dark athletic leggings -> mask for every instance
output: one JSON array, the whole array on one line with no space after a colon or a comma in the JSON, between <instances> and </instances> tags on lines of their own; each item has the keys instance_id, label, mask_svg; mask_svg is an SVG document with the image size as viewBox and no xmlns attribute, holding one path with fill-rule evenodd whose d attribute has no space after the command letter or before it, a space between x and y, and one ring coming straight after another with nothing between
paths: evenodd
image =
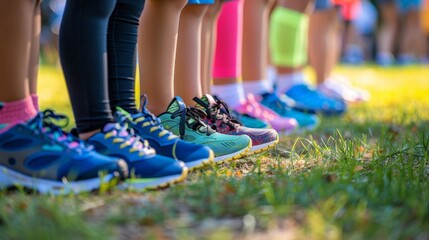
<instances>
[{"instance_id":1,"label":"dark athletic leggings","mask_svg":"<svg viewBox=\"0 0 429 240\"><path fill-rule=\"evenodd\" d=\"M99 129L109 122L113 122L112 111L117 105L133 113L137 111L134 101L135 97L134 86L136 59L136 49L138 26L138 21L144 6L144 0L68 0L66 6L61 26L59 44L60 42L60 57L72 105L77 127L79 133L87 132Z\"/></svg>"}]
</instances>

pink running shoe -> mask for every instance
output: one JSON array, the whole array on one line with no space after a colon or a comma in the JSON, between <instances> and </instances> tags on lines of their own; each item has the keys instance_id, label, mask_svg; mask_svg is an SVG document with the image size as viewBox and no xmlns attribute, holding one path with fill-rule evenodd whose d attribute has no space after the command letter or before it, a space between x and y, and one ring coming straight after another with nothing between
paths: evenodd
<instances>
[{"instance_id":1,"label":"pink running shoe","mask_svg":"<svg viewBox=\"0 0 429 240\"><path fill-rule=\"evenodd\" d=\"M237 112L241 114L246 114L252 117L263 120L271 124L271 126L281 134L289 134L293 132L298 127L298 123L296 119L290 118L282 117L272 110L262 105L252 93L248 93L246 97L246 101L234 109Z\"/></svg>"}]
</instances>

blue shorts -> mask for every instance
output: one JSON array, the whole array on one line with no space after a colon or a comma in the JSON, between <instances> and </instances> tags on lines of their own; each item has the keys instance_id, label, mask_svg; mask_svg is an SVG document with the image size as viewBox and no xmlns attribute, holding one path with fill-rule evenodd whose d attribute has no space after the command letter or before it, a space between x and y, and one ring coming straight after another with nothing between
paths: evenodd
<instances>
[{"instance_id":1,"label":"blue shorts","mask_svg":"<svg viewBox=\"0 0 429 240\"><path fill-rule=\"evenodd\" d=\"M188 4L214 4L214 0L188 0Z\"/></svg>"},{"instance_id":2,"label":"blue shorts","mask_svg":"<svg viewBox=\"0 0 429 240\"><path fill-rule=\"evenodd\" d=\"M315 11L321 11L325 10L330 9L333 7L331 0L315 0Z\"/></svg>"}]
</instances>

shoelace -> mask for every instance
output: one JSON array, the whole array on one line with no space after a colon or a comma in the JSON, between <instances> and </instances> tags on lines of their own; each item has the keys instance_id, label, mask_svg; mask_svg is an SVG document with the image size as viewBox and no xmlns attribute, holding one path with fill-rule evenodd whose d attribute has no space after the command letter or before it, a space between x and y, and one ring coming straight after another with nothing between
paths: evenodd
<instances>
[{"instance_id":1,"label":"shoelace","mask_svg":"<svg viewBox=\"0 0 429 240\"><path fill-rule=\"evenodd\" d=\"M133 129L129 128L127 123L123 121L119 121L116 125L105 134L105 139L113 138L113 143L120 144L120 149L129 148L130 153L138 152L140 157L141 156L147 155L155 152L150 146L146 140L142 140L139 136L135 134Z\"/></svg>"},{"instance_id":2,"label":"shoelace","mask_svg":"<svg viewBox=\"0 0 429 240\"><path fill-rule=\"evenodd\" d=\"M213 124L214 123L218 120L221 120L222 123L227 125L231 129L235 129L239 126L236 125L241 125L238 120L237 120L232 117L227 104L223 101L218 99L215 99L216 103L211 106L200 99L195 97L193 100L203 107L204 107L207 116ZM212 125L212 129L216 129L216 125Z\"/></svg>"},{"instance_id":3,"label":"shoelace","mask_svg":"<svg viewBox=\"0 0 429 240\"><path fill-rule=\"evenodd\" d=\"M70 134L63 131L62 128L69 124L69 118L65 115L60 114L56 114L53 110L48 110L41 112L40 111L35 119L30 125L33 129L40 133L42 133L49 137L54 143L60 144L67 147L67 148L75 150L82 153L83 152L91 151L94 148L91 146L87 146L84 142ZM66 121L61 125L58 123L63 120Z\"/></svg>"},{"instance_id":4,"label":"shoelace","mask_svg":"<svg viewBox=\"0 0 429 240\"><path fill-rule=\"evenodd\" d=\"M160 138L166 135L168 135L168 140L172 140L178 137L176 136L169 131L165 129L164 128L161 123L160 119L158 118L150 112L148 110L146 107L148 103L147 95L143 95L140 100L141 104L140 108L141 112L134 116L134 120L137 124L138 123L142 122L142 127L150 127L149 131L152 133L152 132L159 131L158 135Z\"/></svg>"},{"instance_id":5,"label":"shoelace","mask_svg":"<svg viewBox=\"0 0 429 240\"><path fill-rule=\"evenodd\" d=\"M200 129L202 128L201 127L205 129L205 131L206 135L209 136L216 132L212 128L204 123L201 119L202 118L206 117L207 115L204 111L198 108L191 107L187 106L189 107L184 108L173 113L171 117L174 119L175 118L179 116L180 116L180 123L179 128L180 138L183 139L185 134L185 126L187 125L195 131L197 130L204 133L204 131ZM188 117L194 121L192 124L188 123L187 119Z\"/></svg>"}]
</instances>

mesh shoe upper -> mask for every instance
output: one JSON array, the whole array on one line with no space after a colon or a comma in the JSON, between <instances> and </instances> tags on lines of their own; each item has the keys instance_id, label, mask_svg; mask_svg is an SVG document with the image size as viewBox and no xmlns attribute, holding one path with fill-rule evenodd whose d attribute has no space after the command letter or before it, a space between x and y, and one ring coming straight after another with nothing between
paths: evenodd
<instances>
[{"instance_id":1,"label":"mesh shoe upper","mask_svg":"<svg viewBox=\"0 0 429 240\"><path fill-rule=\"evenodd\" d=\"M0 135L0 165L28 176L44 179L58 181L76 181L89 179L98 177L100 172L108 174L116 172L120 174L126 172L126 165L120 163L120 159L104 156L94 151L91 146L88 146L73 136L62 131L60 126L54 123L67 118L63 115L59 115L50 110L39 113L34 119L26 123L18 124Z\"/></svg>"},{"instance_id":2,"label":"mesh shoe upper","mask_svg":"<svg viewBox=\"0 0 429 240\"><path fill-rule=\"evenodd\" d=\"M243 126L236 120L232 118L228 107L226 103L220 100L215 100L211 95L207 94L200 99L198 98L194 98L194 101L206 112L207 116L203 119L206 123L219 132L224 134L235 135L245 135L249 136L252 140L252 145L254 146L276 141L278 140L278 136L277 132L273 129L260 129L248 128Z\"/></svg>"},{"instance_id":3,"label":"mesh shoe upper","mask_svg":"<svg viewBox=\"0 0 429 240\"><path fill-rule=\"evenodd\" d=\"M241 135L239 136L235 136L220 134L204 123L201 119L206 116L205 112L200 109L186 106L183 102L180 97L175 97L170 104L166 112L159 116L164 127L180 137L186 141L192 142L210 147L216 156L220 156L229 154L248 148L251 141L249 137Z\"/></svg>"}]
</instances>

